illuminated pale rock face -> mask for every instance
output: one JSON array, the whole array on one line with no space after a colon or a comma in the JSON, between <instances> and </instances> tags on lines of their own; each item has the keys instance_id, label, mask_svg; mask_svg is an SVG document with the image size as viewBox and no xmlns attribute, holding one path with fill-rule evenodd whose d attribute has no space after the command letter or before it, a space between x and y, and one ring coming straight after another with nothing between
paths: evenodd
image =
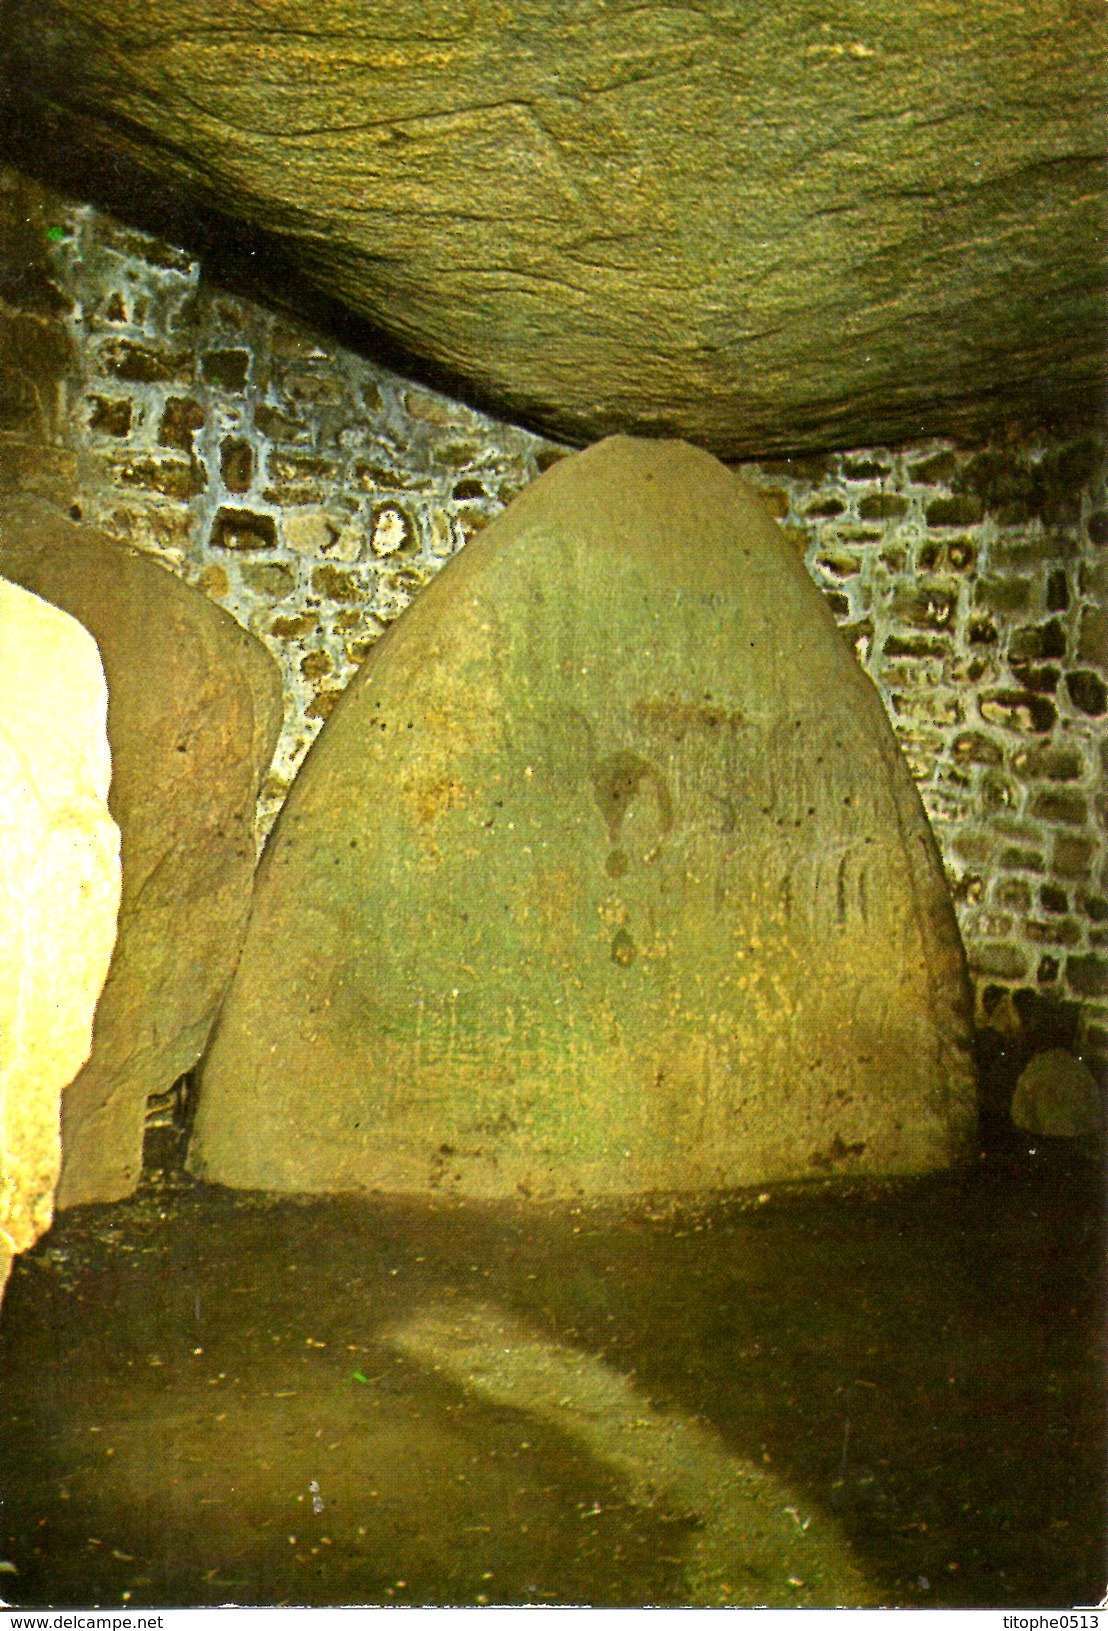
<instances>
[{"instance_id":1,"label":"illuminated pale rock face","mask_svg":"<svg viewBox=\"0 0 1108 1631\"><path fill-rule=\"evenodd\" d=\"M96 643L75 619L15 585L0 579L0 691L6 699L0 725L0 1290L5 1283L13 1254L26 1250L50 1224L60 1165L60 1096L91 1053L94 1011L106 977L115 939L120 892L120 833L107 807L111 765L106 729L107 691Z\"/></svg>"},{"instance_id":2,"label":"illuminated pale rock face","mask_svg":"<svg viewBox=\"0 0 1108 1631\"><path fill-rule=\"evenodd\" d=\"M804 1176L905 1173L941 1167L966 1151L975 1121L964 961L934 842L877 696L785 536L724 466L683 443L611 439L555 466L455 558L374 649L308 755L262 863L242 957L202 1072L192 1158L195 1171L229 1185L297 1190L379 1189L543 1196L709 1190Z\"/></svg>"}]
</instances>

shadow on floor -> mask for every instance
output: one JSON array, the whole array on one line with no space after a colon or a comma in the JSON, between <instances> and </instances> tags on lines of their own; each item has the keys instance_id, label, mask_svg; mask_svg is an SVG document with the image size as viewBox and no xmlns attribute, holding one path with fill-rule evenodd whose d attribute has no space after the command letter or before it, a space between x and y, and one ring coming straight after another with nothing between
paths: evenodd
<instances>
[{"instance_id":1,"label":"shadow on floor","mask_svg":"<svg viewBox=\"0 0 1108 1631\"><path fill-rule=\"evenodd\" d=\"M405 1603L772 1604L863 1602L925 1606L1072 1606L1097 1602L1105 1589L1101 1168L1073 1151L1041 1144L1002 1151L966 1174L844 1191L807 1186L731 1197L711 1206L563 1207L350 1197L304 1200L231 1193L162 1174L128 1204L74 1209L16 1266L0 1320L0 1469L0 1598L20 1606Z\"/></svg>"}]
</instances>

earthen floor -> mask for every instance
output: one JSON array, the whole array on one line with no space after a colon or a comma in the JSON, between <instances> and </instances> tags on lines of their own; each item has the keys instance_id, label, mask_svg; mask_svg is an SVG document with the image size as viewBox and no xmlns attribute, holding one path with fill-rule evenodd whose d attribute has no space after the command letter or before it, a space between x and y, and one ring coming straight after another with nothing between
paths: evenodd
<instances>
[{"instance_id":1,"label":"earthen floor","mask_svg":"<svg viewBox=\"0 0 1108 1631\"><path fill-rule=\"evenodd\" d=\"M0 1320L0 1600L18 1606L265 1604L807 1604L851 1601L923 1606L1095 1604L1105 1589L1100 1168L1085 1155L1016 1143L961 1175L839 1191L824 1186L742 1194L705 1206L516 1206L371 1197L290 1199L207 1188L161 1171L130 1202L68 1211L15 1269Z\"/></svg>"}]
</instances>

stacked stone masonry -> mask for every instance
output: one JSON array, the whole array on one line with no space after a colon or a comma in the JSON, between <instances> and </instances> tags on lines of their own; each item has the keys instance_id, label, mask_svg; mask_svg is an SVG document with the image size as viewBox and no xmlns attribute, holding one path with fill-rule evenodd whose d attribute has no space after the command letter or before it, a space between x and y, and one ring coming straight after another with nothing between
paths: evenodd
<instances>
[{"instance_id":1,"label":"stacked stone masonry","mask_svg":"<svg viewBox=\"0 0 1108 1631\"><path fill-rule=\"evenodd\" d=\"M376 639L443 563L563 451L551 443L408 382L259 305L209 286L193 258L86 208L52 201L44 217L46 267L57 299L36 321L66 332L60 402L48 435L84 516L157 557L230 611L278 657L286 680L286 724L258 817L263 837L314 734ZM1108 1061L1108 518L1103 442L1088 438L966 450L944 442L742 466L806 563L883 699L945 858L983 1021L1021 992L1072 1005L1086 1057ZM19 432L20 392L9 388L3 430ZM1 300L20 303L10 283Z\"/></svg>"}]
</instances>

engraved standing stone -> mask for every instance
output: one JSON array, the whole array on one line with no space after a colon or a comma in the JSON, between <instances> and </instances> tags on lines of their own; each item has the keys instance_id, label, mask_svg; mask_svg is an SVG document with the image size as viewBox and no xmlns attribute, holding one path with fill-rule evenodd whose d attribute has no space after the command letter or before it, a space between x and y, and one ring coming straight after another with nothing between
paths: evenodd
<instances>
[{"instance_id":1,"label":"engraved standing stone","mask_svg":"<svg viewBox=\"0 0 1108 1631\"><path fill-rule=\"evenodd\" d=\"M376 1189L535 1196L700 1190L826 1173L908 1173L944 1166L967 1149L975 1119L963 957L933 838L879 702L785 536L722 464L682 443L611 439L554 467L450 563L373 651L306 759L262 863L242 958L202 1071L192 1161L195 1172L228 1185L300 1190Z\"/></svg>"}]
</instances>

